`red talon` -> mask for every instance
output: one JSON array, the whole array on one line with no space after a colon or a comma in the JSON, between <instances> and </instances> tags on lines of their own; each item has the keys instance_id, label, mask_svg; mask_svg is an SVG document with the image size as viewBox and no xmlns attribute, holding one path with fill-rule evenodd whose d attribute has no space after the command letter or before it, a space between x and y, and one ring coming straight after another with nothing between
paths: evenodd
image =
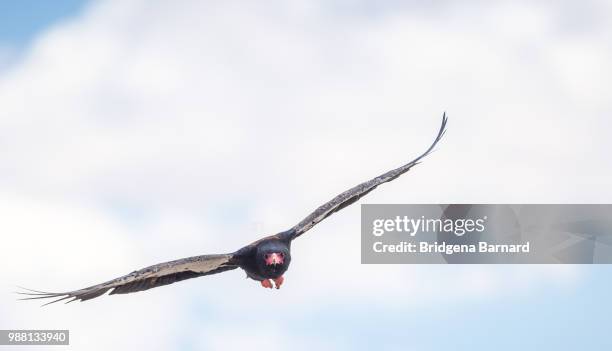
<instances>
[{"instance_id":1,"label":"red talon","mask_svg":"<svg viewBox=\"0 0 612 351\"><path fill-rule=\"evenodd\" d=\"M271 281L272 280L266 279L265 279L261 281L261 285L265 288L271 288L273 287Z\"/></svg>"},{"instance_id":2,"label":"red talon","mask_svg":"<svg viewBox=\"0 0 612 351\"><path fill-rule=\"evenodd\" d=\"M280 288L284 281L284 277L282 276L276 279L274 279L274 284L275 282L276 289L280 289Z\"/></svg>"}]
</instances>

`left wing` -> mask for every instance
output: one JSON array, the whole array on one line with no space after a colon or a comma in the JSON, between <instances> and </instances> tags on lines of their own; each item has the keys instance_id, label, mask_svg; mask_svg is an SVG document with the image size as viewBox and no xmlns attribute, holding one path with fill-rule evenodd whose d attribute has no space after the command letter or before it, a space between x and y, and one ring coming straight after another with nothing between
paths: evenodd
<instances>
[{"instance_id":1,"label":"left wing","mask_svg":"<svg viewBox=\"0 0 612 351\"><path fill-rule=\"evenodd\" d=\"M142 269L109 281L82 289L68 292L58 293L45 292L22 288L29 292L20 292L19 294L31 296L21 300L57 298L49 304L69 299L68 303L76 300L85 301L100 296L112 289L111 294L123 294L141 291L169 284L183 280L218 273L239 267L232 263L233 254L218 254L214 255L204 255L191 257L158 264Z\"/></svg>"},{"instance_id":2,"label":"left wing","mask_svg":"<svg viewBox=\"0 0 612 351\"><path fill-rule=\"evenodd\" d=\"M367 194L381 184L391 181L403 174L419 163L419 161L430 153L443 136L446 130L447 117L444 112L439 131L434 141L428 149L420 156L406 164L396 169L394 169L366 182L360 184L342 193L335 197L330 201L321 206L287 232L282 234L288 239L292 240L298 237L332 214L355 202L359 199Z\"/></svg>"}]
</instances>

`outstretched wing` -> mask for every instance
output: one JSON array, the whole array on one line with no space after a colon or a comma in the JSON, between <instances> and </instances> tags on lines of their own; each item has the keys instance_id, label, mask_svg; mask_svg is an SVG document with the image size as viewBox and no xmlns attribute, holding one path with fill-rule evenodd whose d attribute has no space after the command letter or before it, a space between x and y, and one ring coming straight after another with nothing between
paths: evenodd
<instances>
[{"instance_id":1,"label":"outstretched wing","mask_svg":"<svg viewBox=\"0 0 612 351\"><path fill-rule=\"evenodd\" d=\"M367 194L381 184L391 181L403 174L419 163L421 159L428 155L436 145L440 141L446 130L447 117L444 112L439 131L434 141L428 149L420 156L408 163L398 168L387 172L375 178L360 184L342 193L335 197L330 201L321 206L291 229L284 234L291 240L295 239L332 214L355 202L359 199Z\"/></svg>"},{"instance_id":2,"label":"outstretched wing","mask_svg":"<svg viewBox=\"0 0 612 351\"><path fill-rule=\"evenodd\" d=\"M208 255L196 256L163 263L158 264L139 270L107 282L82 289L63 293L52 293L33 290L23 288L28 291L18 293L30 296L21 300L57 298L47 304L69 299L68 303L76 300L85 301L102 295L112 289L109 295L116 294L123 294L141 291L169 284L183 280L202 276L214 274L237 268L238 266L232 263L233 254L220 254L216 255Z\"/></svg>"}]
</instances>

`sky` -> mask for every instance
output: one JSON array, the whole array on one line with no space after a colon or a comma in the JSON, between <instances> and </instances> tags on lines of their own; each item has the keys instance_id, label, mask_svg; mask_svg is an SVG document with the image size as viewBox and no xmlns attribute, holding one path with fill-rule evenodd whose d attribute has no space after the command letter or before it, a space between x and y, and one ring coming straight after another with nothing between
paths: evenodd
<instances>
[{"instance_id":1,"label":"sky","mask_svg":"<svg viewBox=\"0 0 612 351\"><path fill-rule=\"evenodd\" d=\"M29 44L32 38L58 21L77 15L87 2L80 0L62 0L51 2L36 0L24 0L26 1L12 2L6 1L0 2L0 40L5 45L17 46L20 47Z\"/></svg>"},{"instance_id":2,"label":"sky","mask_svg":"<svg viewBox=\"0 0 612 351\"><path fill-rule=\"evenodd\" d=\"M198 254L230 252L262 236L287 229L334 195L419 155L434 138L444 110L449 116L448 133L435 152L406 175L372 192L359 203L609 203L612 196L610 151L612 59L612 7L607 1L442 1L432 2L302 1L103 1L16 2L0 5L0 250L0 329L71 329L71 350L145 349L154 350L310 349L327 350L433 350L467 348L474 350L610 349L607 321L612 309L608 300L612 270L608 266L538 265L360 265L359 204L351 206L324 221L292 244L292 263L281 290L263 289L238 270L134 294L104 297L86 302L40 308L38 303L15 302L15 285L50 291L72 290L95 284L155 263Z\"/></svg>"}]
</instances>

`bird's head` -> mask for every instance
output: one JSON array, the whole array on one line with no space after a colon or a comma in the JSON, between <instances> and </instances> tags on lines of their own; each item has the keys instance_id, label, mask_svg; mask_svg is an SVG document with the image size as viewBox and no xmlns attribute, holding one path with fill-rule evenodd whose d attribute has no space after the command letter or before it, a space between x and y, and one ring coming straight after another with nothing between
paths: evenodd
<instances>
[{"instance_id":1,"label":"bird's head","mask_svg":"<svg viewBox=\"0 0 612 351\"><path fill-rule=\"evenodd\" d=\"M267 243L259 248L257 256L257 263L260 269L261 270L269 274L281 273L285 271L290 261L290 257L289 248L285 245L281 243Z\"/></svg>"}]
</instances>

